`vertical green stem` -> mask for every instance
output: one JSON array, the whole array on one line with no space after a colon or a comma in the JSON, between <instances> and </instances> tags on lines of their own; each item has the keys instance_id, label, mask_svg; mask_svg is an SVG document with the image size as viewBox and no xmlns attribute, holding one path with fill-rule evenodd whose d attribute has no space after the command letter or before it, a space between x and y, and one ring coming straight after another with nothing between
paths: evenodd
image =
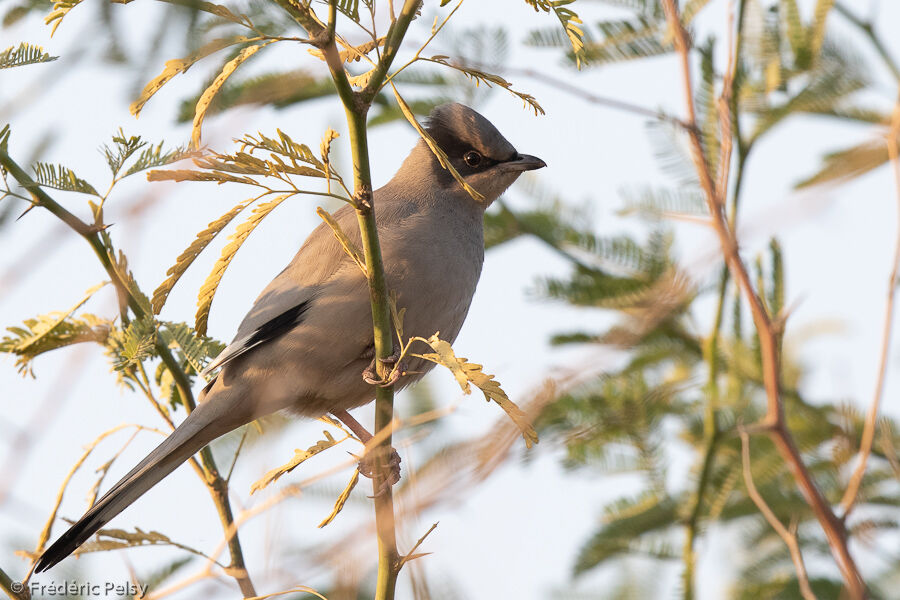
<instances>
[{"instance_id":1,"label":"vertical green stem","mask_svg":"<svg viewBox=\"0 0 900 600\"><path fill-rule=\"evenodd\" d=\"M321 49L346 113L354 170L354 201L365 259L370 295L377 374L384 380L389 373L383 361L393 353L393 333L388 300L388 292L377 229L368 147L366 115L373 99L382 85L410 24L415 17L422 0L406 0L399 16L392 23L386 37L384 53L375 68L367 86L361 93L352 89L335 44L336 1L330 0L328 26L315 28L316 46ZM373 480L378 546L378 570L375 600L394 600L397 577L401 566L396 544L395 521L389 463L392 449L393 387L376 388L374 434L380 441L373 450L376 463ZM311 22L312 14L294 15L295 7L288 11L302 24Z\"/></svg>"},{"instance_id":2,"label":"vertical green stem","mask_svg":"<svg viewBox=\"0 0 900 600\"><path fill-rule=\"evenodd\" d=\"M10 576L1 569L0 570L0 590L2 590L11 598L15 600L27 600L30 598L30 594L25 588L19 589L22 584L18 581L14 581Z\"/></svg>"},{"instance_id":3,"label":"vertical green stem","mask_svg":"<svg viewBox=\"0 0 900 600\"><path fill-rule=\"evenodd\" d=\"M705 497L716 456L720 434L717 416L720 402L718 376L720 371L719 356L719 343L730 273L728 266L724 262L719 280L717 306L714 324L705 348L708 376L707 386L708 397L704 413L704 446L701 469L686 527L686 533L682 554L684 566L683 585L685 600L689 600L695 597L694 583L696 568L695 544ZM737 160L731 201L727 217L730 229L734 231L736 225L740 194L742 189L744 170L751 146L746 144L741 134L739 107L738 102L740 79L738 75L731 80L730 106L733 128L733 135L737 153ZM735 65L740 65L743 37L743 26L746 0L740 0L737 9L737 21L735 29L734 54ZM727 169L731 166L722 164L720 169Z\"/></svg>"},{"instance_id":4,"label":"vertical green stem","mask_svg":"<svg viewBox=\"0 0 900 600\"><path fill-rule=\"evenodd\" d=\"M391 356L393 349L391 320L388 299L388 293L381 253L376 227L367 139L366 116L360 109L348 107L346 110L354 164L354 196L369 282L374 333L375 355L378 375L384 379L388 374L386 366L379 360ZM377 387L375 405L375 435L381 439L374 450L377 463L373 479L379 561L375 600L393 600L399 566L396 542L393 501L390 480L390 470L387 463L391 454L392 437L390 428L393 420L393 387Z\"/></svg>"}]
</instances>

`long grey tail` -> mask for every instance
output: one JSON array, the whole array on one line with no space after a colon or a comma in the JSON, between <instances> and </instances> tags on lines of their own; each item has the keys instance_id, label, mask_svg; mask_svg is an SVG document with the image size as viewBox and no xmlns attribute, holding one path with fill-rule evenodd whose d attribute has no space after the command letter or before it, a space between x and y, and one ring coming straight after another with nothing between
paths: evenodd
<instances>
[{"instance_id":1,"label":"long grey tail","mask_svg":"<svg viewBox=\"0 0 900 600\"><path fill-rule=\"evenodd\" d=\"M227 402L210 401L199 404L186 420L155 449L96 502L88 511L42 554L35 568L35 572L42 572L52 567L72 553L97 531L180 465L216 438L252 420L249 414L245 420L232 411L222 410Z\"/></svg>"}]
</instances>

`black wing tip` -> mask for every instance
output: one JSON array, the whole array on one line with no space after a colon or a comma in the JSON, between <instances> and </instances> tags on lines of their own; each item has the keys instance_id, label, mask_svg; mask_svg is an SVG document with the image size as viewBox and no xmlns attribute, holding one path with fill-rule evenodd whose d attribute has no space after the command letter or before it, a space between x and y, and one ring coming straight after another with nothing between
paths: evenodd
<instances>
[{"instance_id":1,"label":"black wing tip","mask_svg":"<svg viewBox=\"0 0 900 600\"><path fill-rule=\"evenodd\" d=\"M69 545L60 544L64 541L64 536L41 554L33 572L40 573L49 570L71 554L78 546L73 546L70 550Z\"/></svg>"},{"instance_id":2,"label":"black wing tip","mask_svg":"<svg viewBox=\"0 0 900 600\"><path fill-rule=\"evenodd\" d=\"M99 529L104 525L104 521L96 522L92 519L86 519L76 523L43 552L36 565L34 571L38 573L46 571L53 567L73 553Z\"/></svg>"},{"instance_id":3,"label":"black wing tip","mask_svg":"<svg viewBox=\"0 0 900 600\"><path fill-rule=\"evenodd\" d=\"M61 553L53 552L54 548L52 547L41 555L34 569L34 573L40 573L48 570L57 564L67 556L69 555L59 555Z\"/></svg>"}]
</instances>

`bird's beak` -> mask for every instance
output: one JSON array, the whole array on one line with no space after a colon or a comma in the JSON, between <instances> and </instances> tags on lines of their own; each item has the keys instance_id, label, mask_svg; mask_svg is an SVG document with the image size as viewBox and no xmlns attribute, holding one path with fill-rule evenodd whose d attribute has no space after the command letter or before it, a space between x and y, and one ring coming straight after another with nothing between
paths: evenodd
<instances>
[{"instance_id":1,"label":"bird's beak","mask_svg":"<svg viewBox=\"0 0 900 600\"><path fill-rule=\"evenodd\" d=\"M503 163L504 171L519 172L539 169L547 166L543 160L537 157L525 154L517 154L514 158Z\"/></svg>"}]
</instances>

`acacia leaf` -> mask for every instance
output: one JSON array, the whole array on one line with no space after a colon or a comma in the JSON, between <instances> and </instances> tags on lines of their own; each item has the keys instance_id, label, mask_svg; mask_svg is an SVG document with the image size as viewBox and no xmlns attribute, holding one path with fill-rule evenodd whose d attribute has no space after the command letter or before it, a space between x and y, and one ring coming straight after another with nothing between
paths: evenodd
<instances>
[{"instance_id":1,"label":"acacia leaf","mask_svg":"<svg viewBox=\"0 0 900 600\"><path fill-rule=\"evenodd\" d=\"M139 96L130 106L130 111L133 116L138 117L143 107L150 98L163 87L166 83L177 75L186 72L193 64L206 57L227 47L252 40L246 36L233 36L231 37L214 39L184 58L168 60L165 64L162 73L146 84Z\"/></svg>"},{"instance_id":2,"label":"acacia leaf","mask_svg":"<svg viewBox=\"0 0 900 600\"><path fill-rule=\"evenodd\" d=\"M468 362L466 358L457 356L449 343L439 338L437 333L428 338L414 338L429 345L436 352L427 354L415 354L414 356L442 365L449 369L453 374L464 393L471 393L470 382L480 389L488 401L493 401L501 407L520 430L525 441L526 447L530 448L539 441L538 436L525 414L516 404L511 401L494 376L483 372L483 366L479 364Z\"/></svg>"},{"instance_id":3,"label":"acacia leaf","mask_svg":"<svg viewBox=\"0 0 900 600\"><path fill-rule=\"evenodd\" d=\"M167 279L159 285L153 294L151 304L154 314L159 314L170 292L181 277L199 255L224 228L241 212L256 199L252 198L240 203L214 221L209 224L207 228L197 234L195 239L178 257L174 265L167 270Z\"/></svg>"},{"instance_id":4,"label":"acacia leaf","mask_svg":"<svg viewBox=\"0 0 900 600\"><path fill-rule=\"evenodd\" d=\"M243 243L252 232L267 215L292 194L285 194L254 208L250 217L240 225L230 237L230 242L226 245L208 277L199 291L198 298L198 309L195 317L196 321L195 330L200 335L206 335L209 313L213 299L226 269Z\"/></svg>"},{"instance_id":5,"label":"acacia leaf","mask_svg":"<svg viewBox=\"0 0 900 600\"><path fill-rule=\"evenodd\" d=\"M202 123L208 108L218 92L235 70L245 61L261 49L274 42L268 41L259 44L251 45L242 49L240 53L226 64L218 75L202 94L196 106L191 138L191 147L200 148Z\"/></svg>"},{"instance_id":6,"label":"acacia leaf","mask_svg":"<svg viewBox=\"0 0 900 600\"><path fill-rule=\"evenodd\" d=\"M259 480L251 486L251 494L266 487L313 456L343 441L343 439L337 441L327 430L323 432L325 439L319 441L314 445L305 450L296 449L294 457L287 463L269 471Z\"/></svg>"}]
</instances>

